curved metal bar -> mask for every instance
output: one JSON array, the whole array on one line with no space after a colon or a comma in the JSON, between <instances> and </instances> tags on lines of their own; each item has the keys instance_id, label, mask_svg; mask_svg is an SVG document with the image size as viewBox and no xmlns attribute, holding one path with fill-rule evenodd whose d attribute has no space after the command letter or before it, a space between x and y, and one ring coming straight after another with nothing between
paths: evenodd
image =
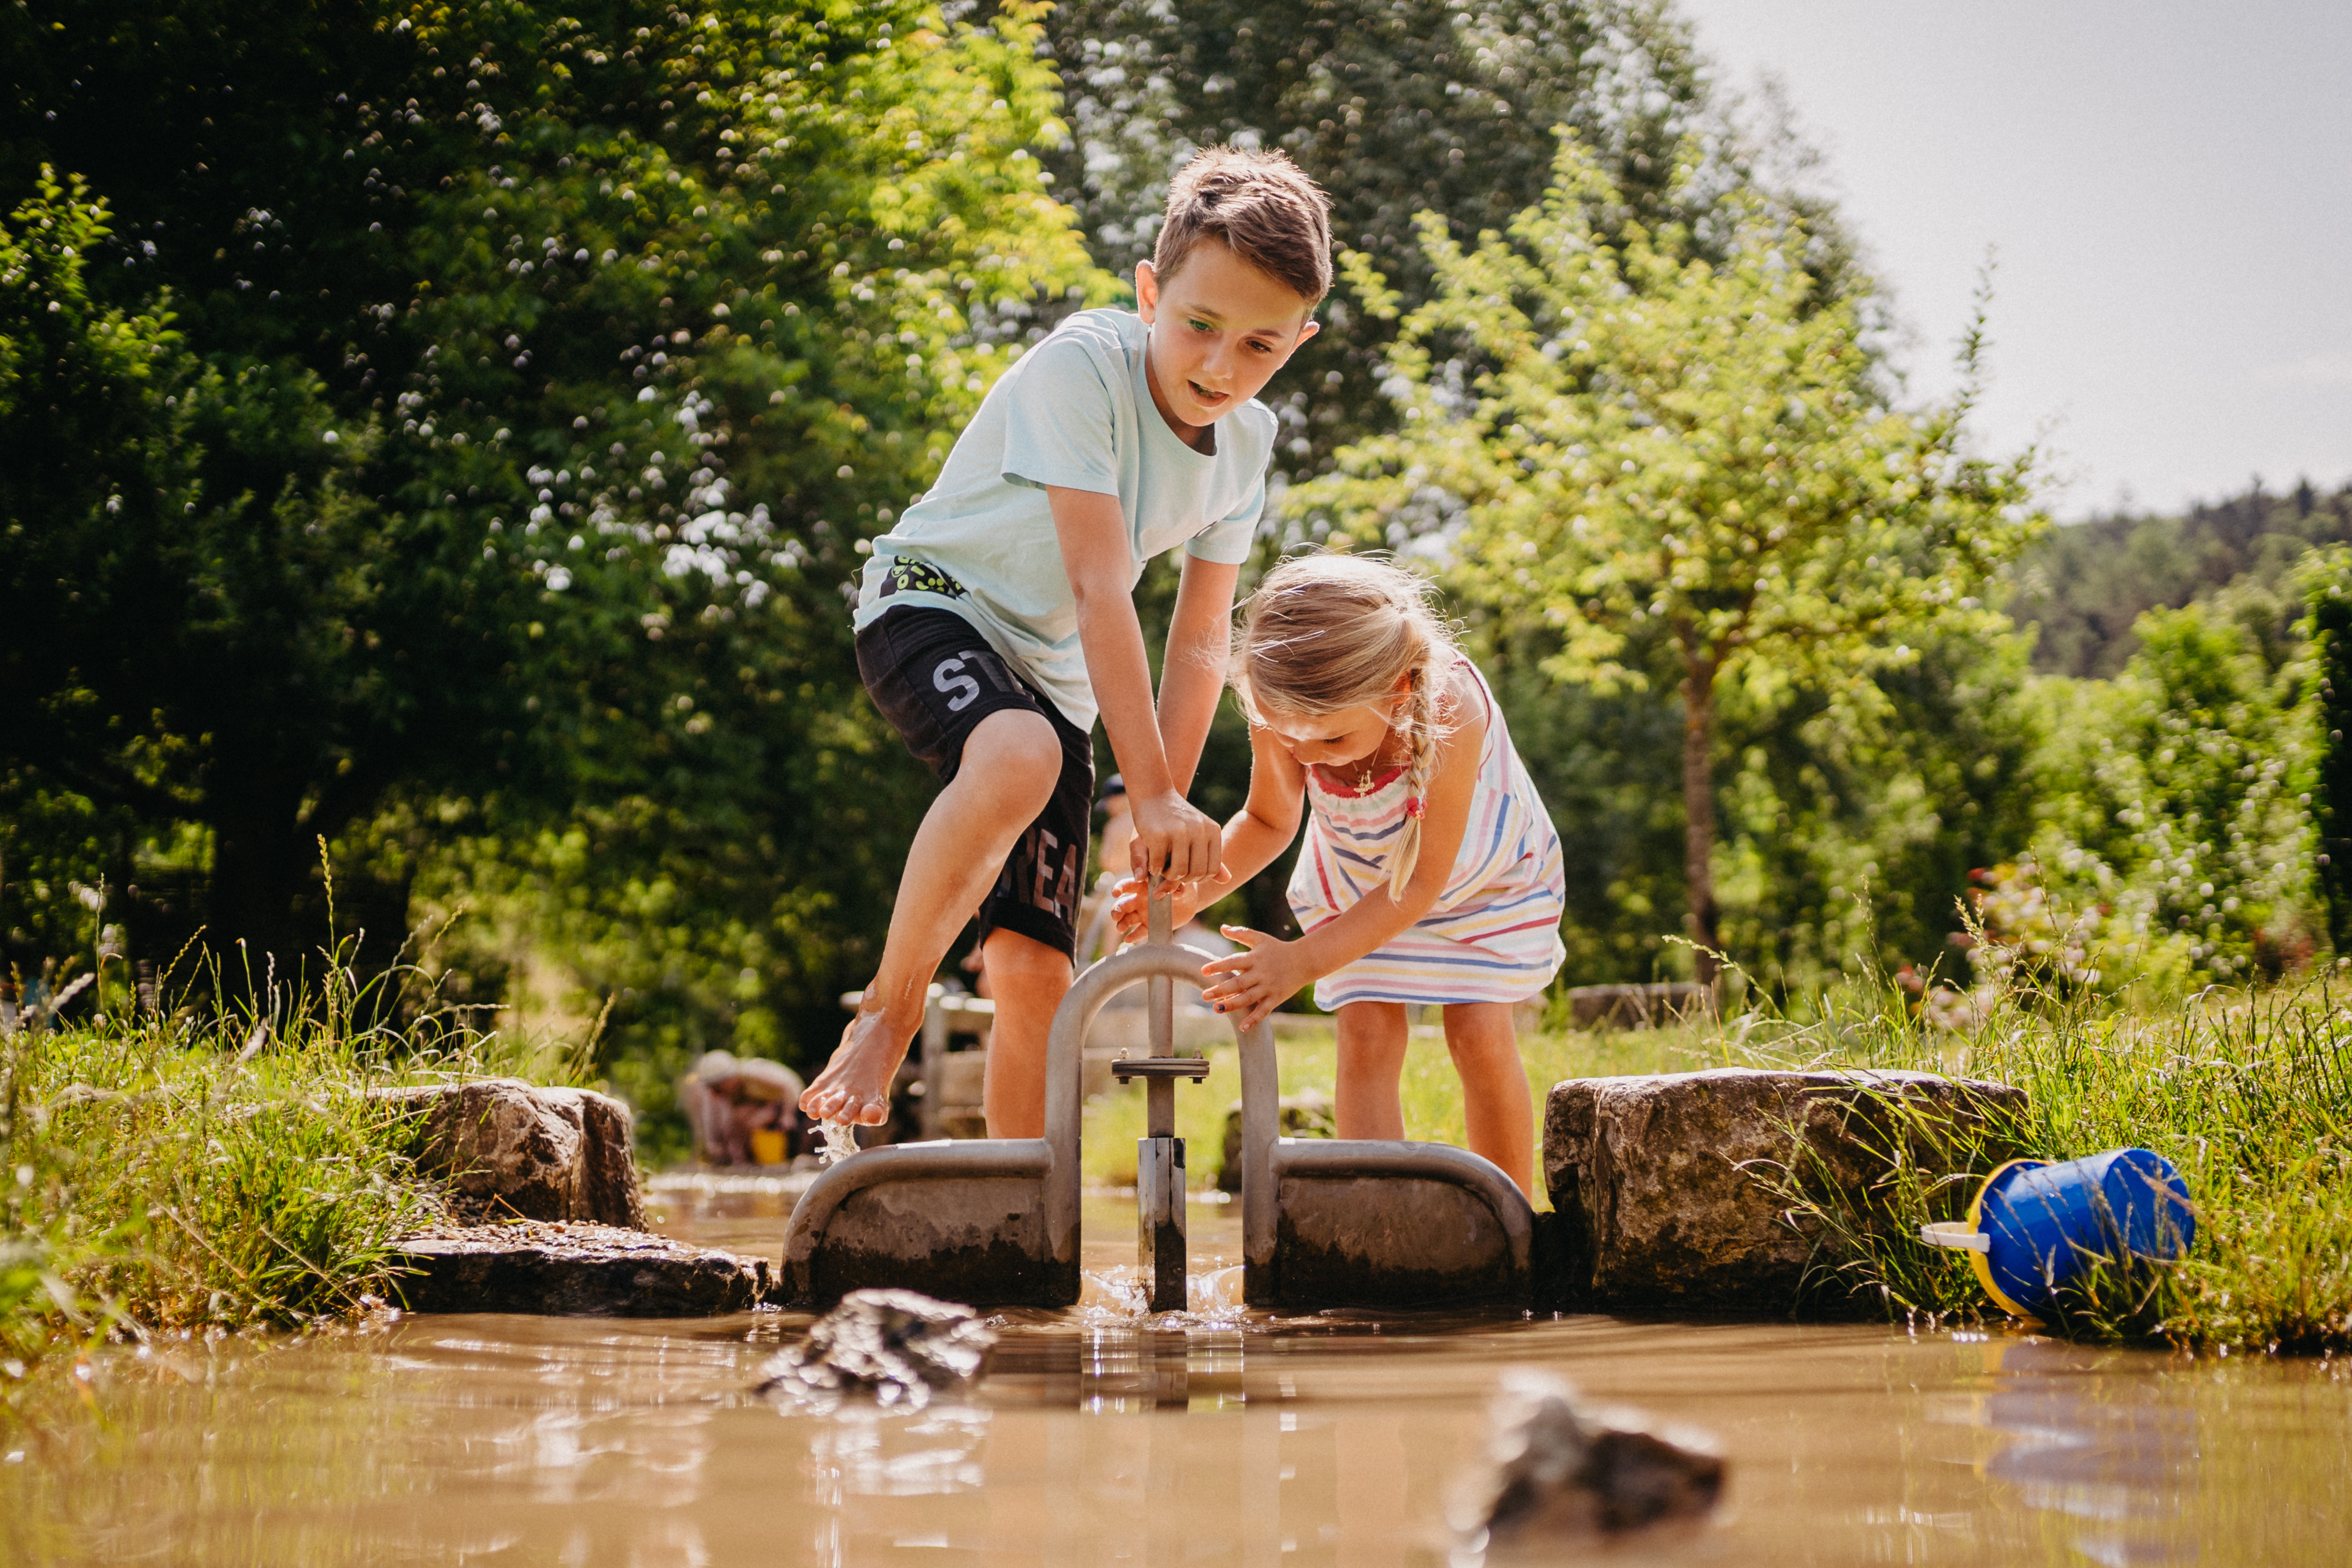
<instances>
[{"instance_id":1,"label":"curved metal bar","mask_svg":"<svg viewBox=\"0 0 2352 1568\"><path fill-rule=\"evenodd\" d=\"M1081 1075L1084 1042L1097 1015L1112 995L1136 984L1160 978L1199 981L1200 970L1213 956L1192 947L1145 944L1103 958L1078 976L1055 1014L1048 1041L1045 1139L1055 1151L1055 1165L1045 1183L1045 1229L1058 1262L1077 1257L1079 1183L1078 1151L1082 1114ZM1274 1057L1271 1026L1262 1024L1241 1040L1244 1069L1244 1125L1253 1100L1248 1088L1252 1038L1260 1036L1269 1078Z\"/></svg>"},{"instance_id":2,"label":"curved metal bar","mask_svg":"<svg viewBox=\"0 0 2352 1568\"><path fill-rule=\"evenodd\" d=\"M1482 1199L1494 1214L1510 1245L1512 1267L1522 1280L1531 1279L1534 1217L1530 1204L1511 1179L1486 1158L1454 1146L1425 1142L1361 1140L1307 1139L1279 1141L1269 1152L1273 1185L1287 1175L1343 1177L1394 1177L1435 1181L1468 1190Z\"/></svg>"}]
</instances>

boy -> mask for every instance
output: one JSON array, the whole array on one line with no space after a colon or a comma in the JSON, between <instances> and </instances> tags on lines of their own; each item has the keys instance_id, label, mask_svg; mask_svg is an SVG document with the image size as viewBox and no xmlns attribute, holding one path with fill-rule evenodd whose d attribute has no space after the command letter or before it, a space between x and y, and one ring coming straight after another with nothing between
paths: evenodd
<instances>
[{"instance_id":1,"label":"boy","mask_svg":"<svg viewBox=\"0 0 2352 1568\"><path fill-rule=\"evenodd\" d=\"M1323 195L1285 155L1218 148L1199 154L1174 177L1153 259L1136 268L1137 312L1097 309L1074 315L1003 374L954 447L934 488L874 545L855 617L860 675L878 709L944 784L910 847L879 969L831 1060L800 1100L812 1118L876 1124L886 1119L887 1086L923 1016L927 988L955 934L977 909L995 1019L983 1093L992 1137L1043 1135L1046 1041L1053 1015L1068 988L1094 790L1090 733L1098 706L1133 808L1135 874L1192 881L1219 870L1221 828L1184 799L1223 686L1234 584L1258 520L1277 421L1254 395L1318 327L1309 316L1332 282L1328 214ZM1151 555L1187 546L1156 712L1132 590Z\"/></svg>"}]
</instances>

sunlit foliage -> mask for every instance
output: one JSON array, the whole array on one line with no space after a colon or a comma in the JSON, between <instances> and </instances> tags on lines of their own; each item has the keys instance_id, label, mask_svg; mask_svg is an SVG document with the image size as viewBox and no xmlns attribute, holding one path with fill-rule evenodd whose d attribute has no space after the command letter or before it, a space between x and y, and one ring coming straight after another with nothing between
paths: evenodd
<instances>
[{"instance_id":1,"label":"sunlit foliage","mask_svg":"<svg viewBox=\"0 0 2352 1568\"><path fill-rule=\"evenodd\" d=\"M1726 198L1734 223L1717 262L1696 254L1686 230L1626 219L1612 236L1596 216L1625 209L1612 181L1570 138L1562 141L1551 195L1468 247L1426 218L1423 239L1439 281L1434 298L1406 318L1389 362L1405 416L1398 432L1347 449L1336 474L1296 492L1297 507L1328 511L1339 538L1384 542L1395 525L1439 542L1464 592L1511 616L1538 617L1560 637L1549 672L1596 690L1670 684L1682 697L1683 795L1691 936L1705 949L1716 948L1714 714L1720 687L1839 686L1868 701L1867 675L1911 664L1926 635L1997 628L1977 593L2032 532L2024 462L1989 464L1963 447L1967 397L1916 417L1890 407L1879 392L1853 307L1823 292L1805 265L1802 230L1751 198ZM1393 295L1363 257L1349 256L1350 280L1371 311L1393 310Z\"/></svg>"},{"instance_id":2,"label":"sunlit foliage","mask_svg":"<svg viewBox=\"0 0 2352 1568\"><path fill-rule=\"evenodd\" d=\"M258 26L240 7L124 3L69 9L9 38L12 91L0 129L0 180L28 188L44 163L89 181L87 195L38 197L82 213L87 311L49 267L10 295L7 339L102 362L107 332L154 339L149 371L89 382L111 426L27 395L9 404L8 446L52 458L52 490L8 495L8 597L45 611L37 636L7 638L8 700L42 721L0 736L14 800L78 794L107 811L113 883L157 885L152 845L193 821L202 909L133 908L152 950L209 916L214 939L289 955L325 937L316 880L321 834L394 894L470 902L546 948L594 992L625 991L619 1026L668 1028L679 1047L748 1021L751 1045L781 1045L786 1015L825 1016L840 955L878 931L919 778L878 733L856 690L841 589L867 535L922 489L990 381L1032 337L1037 305L1103 289L1038 167L1059 131L1031 7L953 25L922 4L626 5L579 19L528 4L374 6Z\"/></svg>"}]
</instances>

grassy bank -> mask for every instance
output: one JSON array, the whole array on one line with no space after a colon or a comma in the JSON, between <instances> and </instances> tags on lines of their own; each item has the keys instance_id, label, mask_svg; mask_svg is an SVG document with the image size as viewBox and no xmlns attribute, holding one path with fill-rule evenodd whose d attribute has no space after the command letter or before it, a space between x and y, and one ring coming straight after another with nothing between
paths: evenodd
<instances>
[{"instance_id":1,"label":"grassy bank","mask_svg":"<svg viewBox=\"0 0 2352 1568\"><path fill-rule=\"evenodd\" d=\"M406 1148L414 1129L370 1089L531 1067L495 1037L428 1026L399 1032L354 1025L344 992L265 1029L247 1018L198 1023L188 1013L0 1035L0 1400L47 1354L98 1337L293 1326L349 1313L386 1285L390 1241L434 1211L433 1188L414 1177Z\"/></svg>"},{"instance_id":2,"label":"grassy bank","mask_svg":"<svg viewBox=\"0 0 2352 1568\"><path fill-rule=\"evenodd\" d=\"M1962 1255L1919 1243L1920 1223L1960 1216L1982 1177L2013 1152L2056 1162L2130 1144L2158 1151L2181 1170L2194 1201L2200 1232L2189 1257L2175 1268L2096 1275L2052 1328L2076 1337L2168 1342L2184 1347L2309 1353L2352 1351L2352 989L2337 980L2249 992L2215 990L2167 1005L2063 1005L2026 994L2005 997L1964 1033L1923 1027L1910 1017L1902 993L1853 988L1823 998L1809 1017L1752 1014L1695 1028L1600 1035L1550 1030L1522 1042L1537 1101L1559 1079L1720 1066L1901 1068L1995 1079L2025 1089L2031 1107L2021 1121L1956 1148L1934 1169L1920 1168L1906 1151L1891 1151L1880 1182L1862 1205L1798 1169L1758 1174L1774 1184L1817 1245L1810 1297L1815 1309L1849 1316L1858 1306L1899 1321L1964 1321L1993 1315ZM1402 1084L1408 1137L1462 1142L1460 1091L1440 1039L1416 1039ZM1178 1089L1179 1129L1191 1142L1194 1184L1213 1183L1224 1113L1238 1095L1238 1069L1231 1050L1217 1052L1205 1085ZM1139 1090L1107 1094L1087 1109L1086 1156L1089 1181L1129 1184L1143 1116ZM1282 1089L1331 1089L1335 1056L1328 1036L1281 1047Z\"/></svg>"},{"instance_id":3,"label":"grassy bank","mask_svg":"<svg viewBox=\"0 0 2352 1568\"><path fill-rule=\"evenodd\" d=\"M2021 1120L1929 1170L1897 1153L1868 1208L1815 1186L1801 1169L1784 1175L1784 1192L1821 1238L1816 1281L1822 1299L1874 1300L1892 1315L1971 1316L1990 1310L1962 1255L1919 1243L1919 1223L1960 1215L1980 1180L2011 1151L2055 1162L2130 1144L2155 1150L2178 1166L2191 1194L2200 1234L2178 1268L2096 1273L2052 1326L2078 1337L2162 1340L2188 1347L2313 1353L2352 1350L2352 992L2337 980L2251 992L2209 989L2186 1002L2159 1006L2058 1005L2029 996L2006 997L1974 1029L1957 1035L1919 1029L1897 1007L1864 995L1811 1023L1758 1026L1731 1056L1765 1064L1912 1068L1993 1079L2024 1088L2031 1102Z\"/></svg>"}]
</instances>

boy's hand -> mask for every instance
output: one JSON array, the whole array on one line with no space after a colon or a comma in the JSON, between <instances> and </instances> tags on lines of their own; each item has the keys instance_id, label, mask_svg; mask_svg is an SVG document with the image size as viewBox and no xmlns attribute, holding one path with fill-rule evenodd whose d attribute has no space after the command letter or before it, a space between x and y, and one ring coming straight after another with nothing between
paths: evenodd
<instances>
[{"instance_id":1,"label":"boy's hand","mask_svg":"<svg viewBox=\"0 0 2352 1568\"><path fill-rule=\"evenodd\" d=\"M1203 979L1212 982L1204 988L1203 998L1219 1013L1234 1017L1237 1031L1253 1027L1307 984L1318 978L1301 960L1297 943L1286 942L1242 926L1227 925L1221 928L1225 936L1244 945L1250 951L1217 959L1202 967Z\"/></svg>"},{"instance_id":2,"label":"boy's hand","mask_svg":"<svg viewBox=\"0 0 2352 1568\"><path fill-rule=\"evenodd\" d=\"M1222 827L1172 790L1151 797L1133 800L1132 809L1135 834L1130 851L1132 875L1191 884L1218 875L1222 868Z\"/></svg>"}]
</instances>

